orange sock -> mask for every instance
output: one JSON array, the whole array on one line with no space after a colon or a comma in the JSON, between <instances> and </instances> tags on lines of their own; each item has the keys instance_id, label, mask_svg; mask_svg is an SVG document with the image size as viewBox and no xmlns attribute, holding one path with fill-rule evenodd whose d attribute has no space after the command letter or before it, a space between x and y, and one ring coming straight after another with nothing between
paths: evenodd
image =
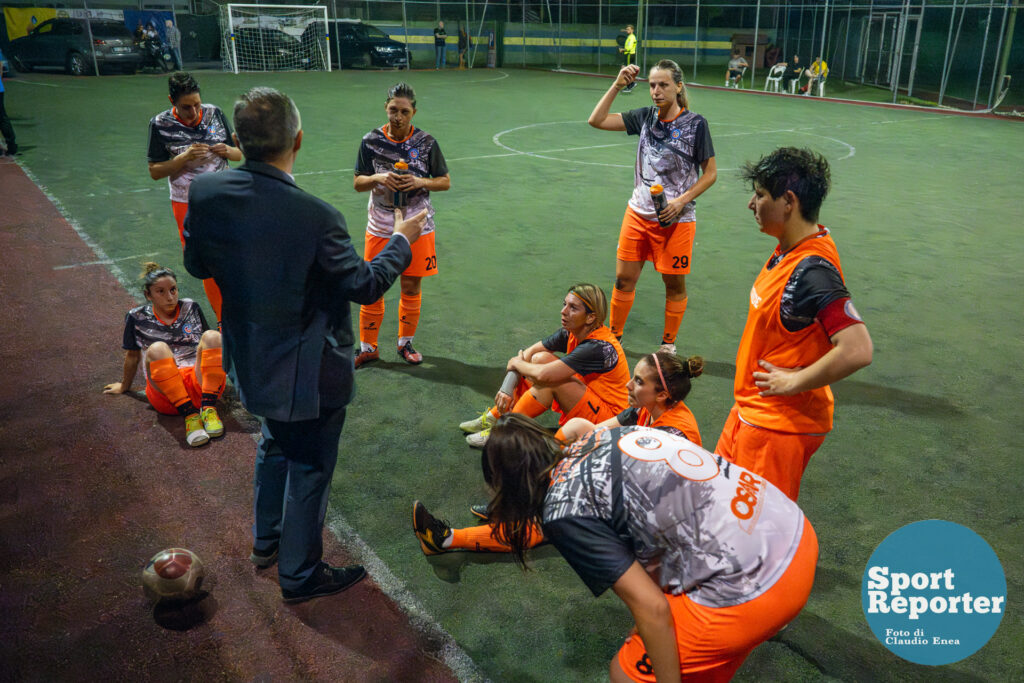
<instances>
[{"instance_id":1,"label":"orange sock","mask_svg":"<svg viewBox=\"0 0 1024 683\"><path fill-rule=\"evenodd\" d=\"M218 286L212 278L203 279L203 285L207 298L219 324L221 322L222 296Z\"/></svg>"},{"instance_id":2,"label":"orange sock","mask_svg":"<svg viewBox=\"0 0 1024 683\"><path fill-rule=\"evenodd\" d=\"M376 349L381 324L385 310L385 305L383 299L369 305L360 306L360 341L363 346L369 345Z\"/></svg>"},{"instance_id":3,"label":"orange sock","mask_svg":"<svg viewBox=\"0 0 1024 683\"><path fill-rule=\"evenodd\" d=\"M492 535L493 527L487 524L461 529L452 529L452 543L446 548L476 551L509 552L509 547L496 540ZM528 546L534 547L544 541L542 529L535 524L531 524Z\"/></svg>"},{"instance_id":4,"label":"orange sock","mask_svg":"<svg viewBox=\"0 0 1024 683\"><path fill-rule=\"evenodd\" d=\"M224 389L226 379L226 375L223 369L222 354L222 348L206 348L201 352L200 363L200 368L202 379L201 386L203 406L213 405L220 396Z\"/></svg>"},{"instance_id":5,"label":"orange sock","mask_svg":"<svg viewBox=\"0 0 1024 683\"><path fill-rule=\"evenodd\" d=\"M150 378L155 388L168 399L181 414L185 415L197 412L185 387L177 366L173 358L166 358L152 361L149 366Z\"/></svg>"},{"instance_id":6,"label":"orange sock","mask_svg":"<svg viewBox=\"0 0 1024 683\"><path fill-rule=\"evenodd\" d=\"M613 287L612 299L610 310L610 328L613 334L617 337L622 337L624 326L627 320L635 298L635 290L631 292L625 292Z\"/></svg>"},{"instance_id":7,"label":"orange sock","mask_svg":"<svg viewBox=\"0 0 1024 683\"><path fill-rule=\"evenodd\" d=\"M512 412L523 414L535 419L549 409L537 400L531 391L525 391L518 400L512 410Z\"/></svg>"},{"instance_id":8,"label":"orange sock","mask_svg":"<svg viewBox=\"0 0 1024 683\"><path fill-rule=\"evenodd\" d=\"M402 345L403 340L411 340L415 335L420 315L422 293L412 296L403 293L400 297L399 310L399 345Z\"/></svg>"},{"instance_id":9,"label":"orange sock","mask_svg":"<svg viewBox=\"0 0 1024 683\"><path fill-rule=\"evenodd\" d=\"M665 307L663 344L674 344L676 337L687 307L688 298L686 297L679 300L666 299Z\"/></svg>"}]
</instances>

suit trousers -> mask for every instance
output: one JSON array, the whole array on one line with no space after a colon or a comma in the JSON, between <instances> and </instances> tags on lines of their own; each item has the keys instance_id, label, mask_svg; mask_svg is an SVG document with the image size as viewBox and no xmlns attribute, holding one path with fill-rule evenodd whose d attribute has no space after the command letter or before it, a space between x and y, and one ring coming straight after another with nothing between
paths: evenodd
<instances>
[{"instance_id":1,"label":"suit trousers","mask_svg":"<svg viewBox=\"0 0 1024 683\"><path fill-rule=\"evenodd\" d=\"M343 406L336 408L321 408L318 419L293 422L283 422L270 419L263 419L262 436L257 452L254 480L254 550L265 551L279 541L278 572L281 589L300 590L323 558L322 535L330 486L338 455L338 447L347 409Z\"/></svg>"}]
</instances>

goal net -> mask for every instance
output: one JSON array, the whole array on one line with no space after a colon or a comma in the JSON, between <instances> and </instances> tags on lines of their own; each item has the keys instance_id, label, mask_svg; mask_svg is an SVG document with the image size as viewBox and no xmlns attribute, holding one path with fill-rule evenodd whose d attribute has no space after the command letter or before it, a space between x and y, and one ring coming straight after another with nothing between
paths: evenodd
<instances>
[{"instance_id":1,"label":"goal net","mask_svg":"<svg viewBox=\"0 0 1024 683\"><path fill-rule=\"evenodd\" d=\"M220 27L223 38L222 57L225 70L234 72L245 71L330 70L328 43L328 19L326 6L255 4L229 4L221 6Z\"/></svg>"}]
</instances>

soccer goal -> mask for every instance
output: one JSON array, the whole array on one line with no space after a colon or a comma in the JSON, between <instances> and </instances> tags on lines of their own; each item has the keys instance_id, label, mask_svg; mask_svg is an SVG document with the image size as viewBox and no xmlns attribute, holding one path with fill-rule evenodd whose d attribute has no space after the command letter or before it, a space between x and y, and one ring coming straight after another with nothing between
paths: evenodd
<instances>
[{"instance_id":1,"label":"soccer goal","mask_svg":"<svg viewBox=\"0 0 1024 683\"><path fill-rule=\"evenodd\" d=\"M223 37L222 57L225 70L234 72L247 71L330 70L327 6L255 4L228 4L221 7L220 27Z\"/></svg>"}]
</instances>

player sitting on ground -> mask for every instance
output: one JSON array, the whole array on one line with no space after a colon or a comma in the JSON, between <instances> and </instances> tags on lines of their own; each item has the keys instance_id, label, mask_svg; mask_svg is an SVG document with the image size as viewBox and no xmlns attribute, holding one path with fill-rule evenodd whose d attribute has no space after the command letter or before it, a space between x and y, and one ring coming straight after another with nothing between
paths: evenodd
<instances>
[{"instance_id":1,"label":"player sitting on ground","mask_svg":"<svg viewBox=\"0 0 1024 683\"><path fill-rule=\"evenodd\" d=\"M209 330L200 306L190 299L179 299L176 275L171 270L150 262L143 265L143 292L149 303L132 309L126 314L122 348L126 350L122 381L106 385L103 393L120 394L130 391L140 362L144 358L144 372L146 379L146 396L153 407L162 414L180 414L185 418L186 440L189 446L196 447L224 434L224 426L214 406L224 390L226 377L222 362L221 334L214 330Z\"/></svg>"},{"instance_id":2,"label":"player sitting on ground","mask_svg":"<svg viewBox=\"0 0 1024 683\"><path fill-rule=\"evenodd\" d=\"M633 377L627 385L629 408L601 423L596 427L648 426L683 437L698 445L702 442L696 419L683 401L691 390L691 378L701 375L703 368L703 359L695 355L686 360L662 351L641 358L636 364ZM413 526L424 554L431 555L457 550L509 552L510 548L495 538L494 526L486 525L453 530L446 522L434 518L418 500L413 508ZM584 418L572 418L555 435L555 441L569 444L595 429L595 425ZM475 505L470 508L474 515L487 521L489 505ZM538 527L531 538L531 547L544 541L543 535ZM490 484L490 475L486 467L486 453L483 460L485 480Z\"/></svg>"},{"instance_id":3,"label":"player sitting on ground","mask_svg":"<svg viewBox=\"0 0 1024 683\"><path fill-rule=\"evenodd\" d=\"M466 439L470 446L481 448L486 444L490 425L502 414L509 411L537 417L549 409L560 413L560 425L575 417L583 417L596 424L616 415L627 407L628 364L619 342L605 325L607 313L607 300L602 290L596 285L581 283L570 288L564 298L561 313L561 328L546 338L521 351L507 362L506 370L518 373L522 379L511 393L501 390L495 395L495 405L475 419L459 424L462 430L469 433ZM567 354L559 358L555 353Z\"/></svg>"},{"instance_id":4,"label":"player sitting on ground","mask_svg":"<svg viewBox=\"0 0 1024 683\"><path fill-rule=\"evenodd\" d=\"M522 565L537 525L597 597L610 587L629 609L637 628L609 664L611 681L729 680L751 651L798 615L812 588L818 552L816 533L798 506L767 481L737 466L720 467L717 456L675 435L640 426L595 431L566 450L538 423L515 413L498 419L485 450L495 492L491 514L501 538Z\"/></svg>"}]
</instances>

